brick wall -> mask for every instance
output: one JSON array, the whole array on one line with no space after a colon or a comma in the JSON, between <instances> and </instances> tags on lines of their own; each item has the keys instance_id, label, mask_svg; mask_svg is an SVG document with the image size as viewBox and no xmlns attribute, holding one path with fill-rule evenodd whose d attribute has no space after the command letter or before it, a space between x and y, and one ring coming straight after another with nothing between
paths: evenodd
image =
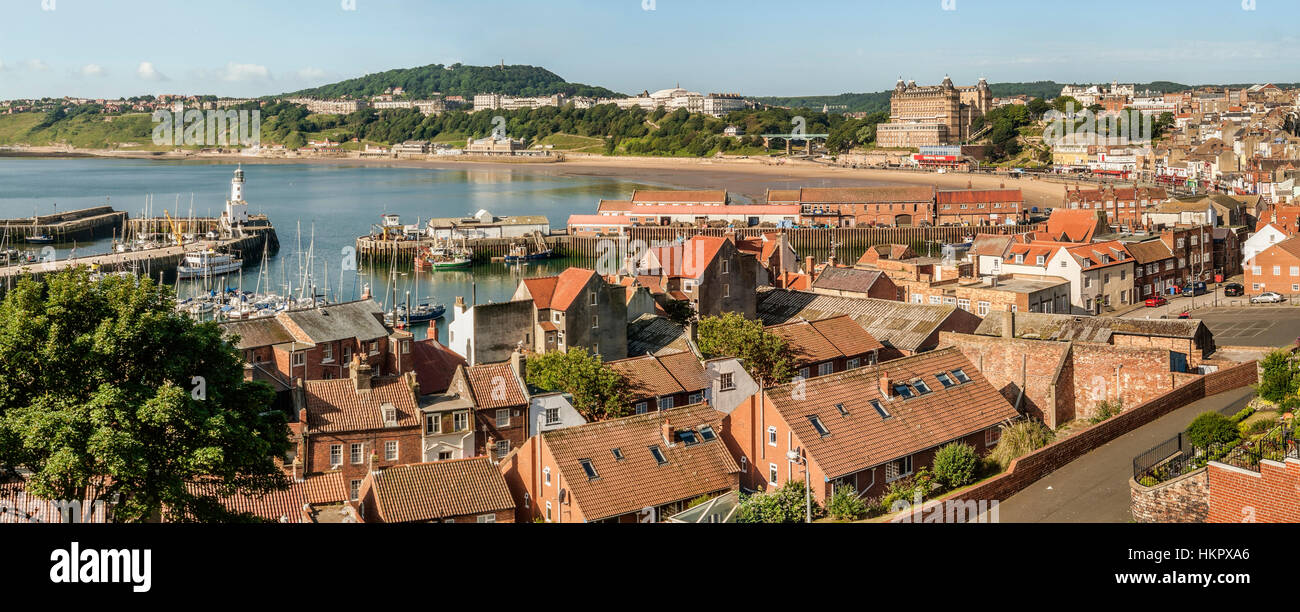
<instances>
[{"instance_id":1,"label":"brick wall","mask_svg":"<svg viewBox=\"0 0 1300 612\"><path fill-rule=\"evenodd\" d=\"M1288 459L1283 463L1265 460L1260 462L1260 473L1212 462L1208 467L1209 508L1207 522L1216 523L1263 522L1272 523L1300 523L1300 461Z\"/></svg>"},{"instance_id":2,"label":"brick wall","mask_svg":"<svg viewBox=\"0 0 1300 612\"><path fill-rule=\"evenodd\" d=\"M1144 486L1133 479L1129 481L1131 496L1131 511L1134 521L1138 523L1202 523L1206 521L1209 510L1208 469L1203 468L1151 487Z\"/></svg>"},{"instance_id":3,"label":"brick wall","mask_svg":"<svg viewBox=\"0 0 1300 612\"><path fill-rule=\"evenodd\" d=\"M1023 388L1025 395L1021 408L1035 418L1043 421L1051 427L1056 427L1071 417L1057 409L1061 388L1058 384L1060 363L1070 349L1070 343L1001 338L963 334L941 333L939 341L940 346L957 345L963 353L1002 395L1014 405Z\"/></svg>"},{"instance_id":4,"label":"brick wall","mask_svg":"<svg viewBox=\"0 0 1300 612\"><path fill-rule=\"evenodd\" d=\"M1252 361L1207 375L1144 403L1128 408L1121 414L1015 460L1004 473L977 486L945 498L959 500L1005 500L1048 474L1114 439L1192 402L1210 395L1256 383L1258 379L1257 363Z\"/></svg>"}]
</instances>

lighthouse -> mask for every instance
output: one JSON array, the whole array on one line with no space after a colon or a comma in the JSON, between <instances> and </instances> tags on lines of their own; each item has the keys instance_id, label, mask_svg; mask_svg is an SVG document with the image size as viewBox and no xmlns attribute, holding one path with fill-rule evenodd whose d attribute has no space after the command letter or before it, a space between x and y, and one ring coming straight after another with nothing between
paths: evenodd
<instances>
[{"instance_id":1,"label":"lighthouse","mask_svg":"<svg viewBox=\"0 0 1300 612\"><path fill-rule=\"evenodd\" d=\"M236 225L243 224L248 221L248 205L243 196L243 191L245 179L241 164L235 171L231 183L230 199L227 201L222 221L224 226L228 229L232 229Z\"/></svg>"}]
</instances>

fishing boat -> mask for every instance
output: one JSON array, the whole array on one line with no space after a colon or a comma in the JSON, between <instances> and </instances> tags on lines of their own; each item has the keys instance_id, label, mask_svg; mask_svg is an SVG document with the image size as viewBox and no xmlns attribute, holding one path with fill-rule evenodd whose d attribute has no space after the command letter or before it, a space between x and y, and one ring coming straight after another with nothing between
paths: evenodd
<instances>
[{"instance_id":1,"label":"fishing boat","mask_svg":"<svg viewBox=\"0 0 1300 612\"><path fill-rule=\"evenodd\" d=\"M242 266L242 260L233 255L220 253L210 249L186 253L184 262L177 269L177 279L189 279L211 277L238 271Z\"/></svg>"},{"instance_id":2,"label":"fishing boat","mask_svg":"<svg viewBox=\"0 0 1300 612\"><path fill-rule=\"evenodd\" d=\"M393 312L385 313L385 324L399 328L403 328L409 325L417 325L431 322L444 316L445 312L445 306L437 303L424 303L411 306L409 314L406 305L399 305L396 309L396 320Z\"/></svg>"},{"instance_id":3,"label":"fishing boat","mask_svg":"<svg viewBox=\"0 0 1300 612\"><path fill-rule=\"evenodd\" d=\"M547 259L552 257L553 249L549 247L538 232L534 232L530 237L522 242L511 245L504 259L505 263L518 263L535 260Z\"/></svg>"},{"instance_id":4,"label":"fishing boat","mask_svg":"<svg viewBox=\"0 0 1300 612\"><path fill-rule=\"evenodd\" d=\"M25 237L25 241L30 244L52 244L56 241L52 236L42 233L37 234L32 234Z\"/></svg>"}]
</instances>

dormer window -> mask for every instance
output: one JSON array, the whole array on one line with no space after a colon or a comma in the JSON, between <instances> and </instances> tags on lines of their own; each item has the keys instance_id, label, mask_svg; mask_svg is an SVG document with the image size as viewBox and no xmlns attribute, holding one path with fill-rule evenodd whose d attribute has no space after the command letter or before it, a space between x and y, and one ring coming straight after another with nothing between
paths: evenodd
<instances>
[{"instance_id":1,"label":"dormer window","mask_svg":"<svg viewBox=\"0 0 1300 612\"><path fill-rule=\"evenodd\" d=\"M384 422L386 427L392 427L397 425L397 409L391 404L384 404L381 408Z\"/></svg>"},{"instance_id":2,"label":"dormer window","mask_svg":"<svg viewBox=\"0 0 1300 612\"><path fill-rule=\"evenodd\" d=\"M913 386L916 390L918 394L923 395L927 394L932 391L924 381L918 379L913 382Z\"/></svg>"},{"instance_id":3,"label":"dormer window","mask_svg":"<svg viewBox=\"0 0 1300 612\"><path fill-rule=\"evenodd\" d=\"M678 440L682 442L686 446L692 446L699 443L699 439L697 436L695 431L687 429L686 430L682 430L677 433Z\"/></svg>"},{"instance_id":4,"label":"dormer window","mask_svg":"<svg viewBox=\"0 0 1300 612\"><path fill-rule=\"evenodd\" d=\"M707 425L699 427L699 431L701 438L705 441L712 441L716 439L716 434L712 427Z\"/></svg>"},{"instance_id":5,"label":"dormer window","mask_svg":"<svg viewBox=\"0 0 1300 612\"><path fill-rule=\"evenodd\" d=\"M964 370L959 368L952 371L952 373L955 377L960 383L966 383L972 381L969 377L964 371Z\"/></svg>"},{"instance_id":6,"label":"dormer window","mask_svg":"<svg viewBox=\"0 0 1300 612\"><path fill-rule=\"evenodd\" d=\"M942 385L946 388L953 386L956 384L952 378L946 373L942 373L937 374L936 377Z\"/></svg>"}]
</instances>

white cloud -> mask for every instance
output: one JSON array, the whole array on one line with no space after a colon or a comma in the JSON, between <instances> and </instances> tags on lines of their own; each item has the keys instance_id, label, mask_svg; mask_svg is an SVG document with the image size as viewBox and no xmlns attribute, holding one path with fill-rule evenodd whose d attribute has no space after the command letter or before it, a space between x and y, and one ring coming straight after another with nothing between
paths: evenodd
<instances>
[{"instance_id":1,"label":"white cloud","mask_svg":"<svg viewBox=\"0 0 1300 612\"><path fill-rule=\"evenodd\" d=\"M144 61L140 63L137 70L137 74L141 79L151 81L163 81L168 80L167 77L157 70L151 62Z\"/></svg>"},{"instance_id":2,"label":"white cloud","mask_svg":"<svg viewBox=\"0 0 1300 612\"><path fill-rule=\"evenodd\" d=\"M103 67L97 64L92 63L84 66L79 70L79 74L84 77L98 77L105 76L107 73Z\"/></svg>"},{"instance_id":3,"label":"white cloud","mask_svg":"<svg viewBox=\"0 0 1300 612\"><path fill-rule=\"evenodd\" d=\"M304 80L309 80L322 78L326 73L321 69L313 67L305 67L297 72L297 78Z\"/></svg>"},{"instance_id":4,"label":"white cloud","mask_svg":"<svg viewBox=\"0 0 1300 612\"><path fill-rule=\"evenodd\" d=\"M241 64L230 62L225 68L217 71L217 78L227 81L262 81L271 80L271 76L269 71L265 66L254 64Z\"/></svg>"},{"instance_id":5,"label":"white cloud","mask_svg":"<svg viewBox=\"0 0 1300 612\"><path fill-rule=\"evenodd\" d=\"M48 70L49 66L41 60L37 59L30 59L25 64L30 71L37 72L43 72Z\"/></svg>"}]
</instances>

